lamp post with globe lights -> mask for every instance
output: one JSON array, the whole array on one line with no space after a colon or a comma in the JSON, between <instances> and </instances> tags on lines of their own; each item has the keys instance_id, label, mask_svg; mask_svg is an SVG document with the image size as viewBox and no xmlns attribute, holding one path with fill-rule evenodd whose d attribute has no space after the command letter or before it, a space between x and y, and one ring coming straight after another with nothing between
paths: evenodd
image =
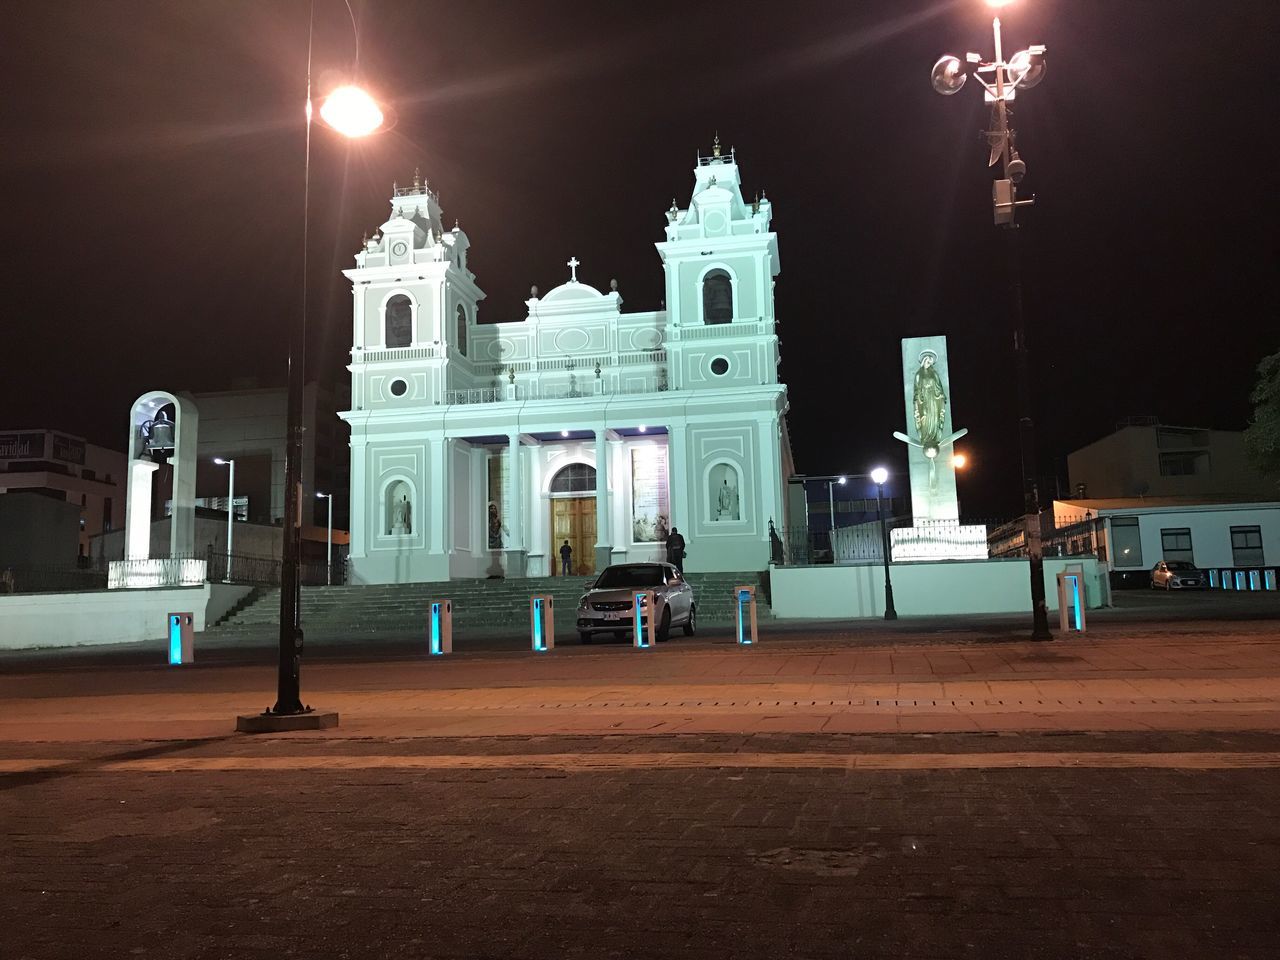
<instances>
[{"instance_id":1,"label":"lamp post with globe lights","mask_svg":"<svg viewBox=\"0 0 1280 960\"><path fill-rule=\"evenodd\" d=\"M1003 231L1007 245L1009 283L1020 414L1019 431L1023 489L1024 534L1029 561L1033 619L1031 640L1052 640L1048 624L1044 579L1037 474L1028 351L1022 298L1016 210L1034 204L1034 197L1018 200L1017 191L1028 169L1018 153L1010 106L1019 92L1031 89L1043 79L1045 46L1037 43L1004 59L1001 19L998 14L993 17L994 60L985 62L979 53L968 52L963 60L946 54L934 64L931 77L934 89L942 95L954 95L965 85L970 73L983 88L985 100L993 105L990 128L985 134L989 152L989 166L1001 165L1001 177L992 183L993 220ZM988 5L999 10L1015 0L987 0Z\"/></svg>"},{"instance_id":2,"label":"lamp post with globe lights","mask_svg":"<svg viewBox=\"0 0 1280 960\"><path fill-rule=\"evenodd\" d=\"M889 478L889 471L883 467L876 467L870 472L870 477L877 487L877 509L882 538L882 555L885 583L885 610L884 619L889 620L897 620L897 613L894 602L890 570L890 546L883 505L883 486Z\"/></svg>"},{"instance_id":3,"label":"lamp post with globe lights","mask_svg":"<svg viewBox=\"0 0 1280 960\"><path fill-rule=\"evenodd\" d=\"M224 581L230 582L232 566L235 486L235 460L215 457L213 461L216 465L224 465L229 467L229 487L227 511L226 566L224 573Z\"/></svg>"},{"instance_id":4,"label":"lamp post with globe lights","mask_svg":"<svg viewBox=\"0 0 1280 960\"><path fill-rule=\"evenodd\" d=\"M285 456L285 499L280 604L278 686L276 703L264 715L286 717L311 712L300 699L300 662L303 640L300 619L300 575L302 505L301 474L303 443L302 410L305 379L305 343L308 313L307 286L311 144L314 114L312 68L314 0L312 4L312 30L308 38L305 115L302 252L302 306L289 329L288 364L288 393ZM326 127L349 139L362 138L386 127L384 110L370 94L354 84L339 86L324 97L319 108L320 119ZM355 62L358 70L358 33Z\"/></svg>"}]
</instances>

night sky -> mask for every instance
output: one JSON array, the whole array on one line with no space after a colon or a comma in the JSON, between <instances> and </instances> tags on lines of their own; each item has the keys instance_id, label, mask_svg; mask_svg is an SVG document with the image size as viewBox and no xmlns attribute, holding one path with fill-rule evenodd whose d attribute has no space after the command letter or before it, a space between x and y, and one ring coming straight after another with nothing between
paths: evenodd
<instances>
[{"instance_id":1,"label":"night sky","mask_svg":"<svg viewBox=\"0 0 1280 960\"><path fill-rule=\"evenodd\" d=\"M484 322L521 319L531 283L545 291L566 279L570 254L581 259L580 278L603 289L616 277L629 310L656 310L663 295L658 242L672 197L687 206L696 151L709 152L713 133L736 148L748 194L767 189L780 246L777 310L797 469L813 475L906 461L891 432L903 427L898 338L944 332L950 338L953 414L974 465L960 482L962 504L973 517L1010 517L1020 507L1014 371L1000 239L990 215L990 178L979 133L988 115L975 83L949 99L932 92L928 70L941 53L992 52L989 9L979 0L755 3L356 2L362 79L397 108L395 129L352 147L320 128L313 144L311 375L344 378L351 302L341 275L364 232L383 222L392 181L409 182L417 165L470 236ZM101 2L60 1L11 7L1 68L6 291L2 428L56 427L123 450L129 402L145 389L224 390L239 376L282 385L287 321L300 304L304 87L308 6L304 0ZM1021 0L1004 11L1007 50L1042 41L1049 49L1045 82L1016 101L1015 119L1036 207L1020 213L1043 474L1127 415L1152 415L1175 424L1243 429L1257 360L1279 346L1276 276L1277 110L1273 60L1280 8L1273 0ZM342 0L317 0L315 63L319 89L353 67L351 22Z\"/></svg>"}]
</instances>

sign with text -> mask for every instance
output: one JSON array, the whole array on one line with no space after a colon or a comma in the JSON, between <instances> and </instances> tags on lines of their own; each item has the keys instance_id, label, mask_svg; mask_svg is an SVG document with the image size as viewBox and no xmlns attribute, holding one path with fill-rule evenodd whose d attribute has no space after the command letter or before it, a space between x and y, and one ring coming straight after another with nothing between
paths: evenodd
<instances>
[{"instance_id":1,"label":"sign with text","mask_svg":"<svg viewBox=\"0 0 1280 960\"><path fill-rule=\"evenodd\" d=\"M665 542L669 531L668 453L665 446L654 445L633 448L631 452L633 543Z\"/></svg>"},{"instance_id":2,"label":"sign with text","mask_svg":"<svg viewBox=\"0 0 1280 960\"><path fill-rule=\"evenodd\" d=\"M45 459L45 432L23 432L0 434L0 460Z\"/></svg>"}]
</instances>

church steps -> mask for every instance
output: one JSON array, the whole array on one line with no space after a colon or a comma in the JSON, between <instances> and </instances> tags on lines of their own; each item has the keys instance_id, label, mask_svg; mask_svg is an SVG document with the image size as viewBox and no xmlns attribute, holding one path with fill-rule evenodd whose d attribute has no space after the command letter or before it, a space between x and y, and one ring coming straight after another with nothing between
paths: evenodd
<instances>
[{"instance_id":1,"label":"church steps","mask_svg":"<svg viewBox=\"0 0 1280 960\"><path fill-rule=\"evenodd\" d=\"M452 600L455 624L473 626L512 626L527 623L529 597L536 594L552 595L561 613L561 629L571 630L572 612L589 577L535 578L508 581L462 580L437 583L327 587L307 587L302 590L302 618L308 629L320 634L339 633L343 634L418 633L425 623L428 603L438 599ZM733 587L746 582L757 586L760 618L771 617L760 573L744 574L690 574L698 599L700 620L705 623L730 623L734 615ZM211 631L220 636L256 635L272 630L278 622L279 590L266 590Z\"/></svg>"}]
</instances>

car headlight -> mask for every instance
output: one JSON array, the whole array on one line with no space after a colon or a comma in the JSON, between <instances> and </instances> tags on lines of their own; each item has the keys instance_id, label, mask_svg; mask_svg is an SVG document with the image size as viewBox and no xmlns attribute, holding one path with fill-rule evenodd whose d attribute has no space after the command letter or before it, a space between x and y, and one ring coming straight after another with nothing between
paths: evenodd
<instances>
[{"instance_id":1,"label":"car headlight","mask_svg":"<svg viewBox=\"0 0 1280 960\"><path fill-rule=\"evenodd\" d=\"M584 595L579 598L578 604L579 608L586 608L588 600L588 595Z\"/></svg>"}]
</instances>

